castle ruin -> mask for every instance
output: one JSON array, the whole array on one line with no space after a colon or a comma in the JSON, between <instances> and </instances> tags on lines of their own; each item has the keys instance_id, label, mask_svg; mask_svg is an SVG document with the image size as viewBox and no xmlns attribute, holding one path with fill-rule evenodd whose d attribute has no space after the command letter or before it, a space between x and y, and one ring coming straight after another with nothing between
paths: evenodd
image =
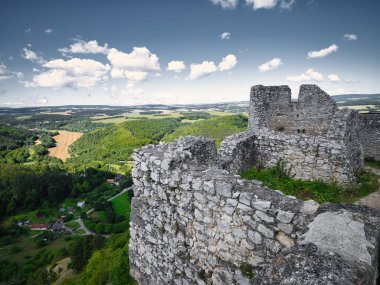
<instances>
[{"instance_id":1,"label":"castle ruin","mask_svg":"<svg viewBox=\"0 0 380 285\"><path fill-rule=\"evenodd\" d=\"M216 284L343 284L376 284L378 277L380 230L380 212L369 208L351 205L319 204L312 200L303 201L263 186L260 182L243 180L238 174L254 165L272 166L282 160L298 178L311 179L334 180L343 184L354 181L355 175L363 166L363 150L358 135L360 124L357 112L348 110L339 110L327 94L314 85L302 85L298 102L291 102L289 87L284 86L274 87L254 86L251 91L251 105L248 131L226 138L217 151L214 141L204 138L186 137L169 144L149 145L135 151L133 174L135 196L132 200L130 253L130 272L140 285L151 284Z\"/></svg>"}]
</instances>

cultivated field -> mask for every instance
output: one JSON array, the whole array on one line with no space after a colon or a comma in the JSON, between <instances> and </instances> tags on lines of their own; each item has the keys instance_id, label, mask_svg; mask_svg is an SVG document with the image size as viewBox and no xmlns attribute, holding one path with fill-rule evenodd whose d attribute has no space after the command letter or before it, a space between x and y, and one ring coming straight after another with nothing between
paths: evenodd
<instances>
[{"instance_id":1,"label":"cultivated field","mask_svg":"<svg viewBox=\"0 0 380 285\"><path fill-rule=\"evenodd\" d=\"M79 132L59 131L59 135L52 137L54 138L56 142L56 146L48 149L49 151L48 155L54 157L58 158L64 161L69 157L68 149L70 145L80 138L80 137L84 134Z\"/></svg>"}]
</instances>

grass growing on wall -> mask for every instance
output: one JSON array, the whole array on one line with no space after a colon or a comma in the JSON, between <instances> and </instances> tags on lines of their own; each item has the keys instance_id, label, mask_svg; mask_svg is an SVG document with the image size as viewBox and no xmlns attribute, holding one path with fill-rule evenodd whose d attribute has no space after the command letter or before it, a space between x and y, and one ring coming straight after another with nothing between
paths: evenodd
<instances>
[{"instance_id":1,"label":"grass growing on wall","mask_svg":"<svg viewBox=\"0 0 380 285\"><path fill-rule=\"evenodd\" d=\"M375 159L371 158L366 158L365 161L366 165L367 165L374 168L380 169L380 161L376 161Z\"/></svg>"},{"instance_id":2,"label":"grass growing on wall","mask_svg":"<svg viewBox=\"0 0 380 285\"><path fill-rule=\"evenodd\" d=\"M333 203L343 203L341 202L351 203L379 189L379 183L378 178L375 174L368 172L363 172L358 178L358 184L344 188L334 183L327 183L319 181L307 181L291 178L287 172L278 165L276 167L264 169L253 168L241 174L242 178L250 180L257 180L262 181L264 185L272 189L280 190L287 195L291 195L303 200L307 200L312 199L320 203L332 202Z\"/></svg>"}]
</instances>

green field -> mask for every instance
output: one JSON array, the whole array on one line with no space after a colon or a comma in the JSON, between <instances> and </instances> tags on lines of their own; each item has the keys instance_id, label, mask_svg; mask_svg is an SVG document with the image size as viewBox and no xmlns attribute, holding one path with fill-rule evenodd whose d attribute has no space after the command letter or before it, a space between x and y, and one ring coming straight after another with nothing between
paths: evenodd
<instances>
[{"instance_id":1,"label":"green field","mask_svg":"<svg viewBox=\"0 0 380 285\"><path fill-rule=\"evenodd\" d=\"M127 191L126 193L125 191L124 193L117 197L111 201L116 215L118 216L120 215L124 216L128 219L129 219L130 213L130 204Z\"/></svg>"},{"instance_id":2,"label":"green field","mask_svg":"<svg viewBox=\"0 0 380 285\"><path fill-rule=\"evenodd\" d=\"M195 136L204 136L215 140L217 145L220 145L221 141L226 137L247 130L247 117L240 115L233 115L231 116L226 116L213 118L205 120L200 120L195 122L190 125L182 126L177 129L172 133L165 136L162 140L165 141L170 142L174 140L188 135Z\"/></svg>"}]
</instances>

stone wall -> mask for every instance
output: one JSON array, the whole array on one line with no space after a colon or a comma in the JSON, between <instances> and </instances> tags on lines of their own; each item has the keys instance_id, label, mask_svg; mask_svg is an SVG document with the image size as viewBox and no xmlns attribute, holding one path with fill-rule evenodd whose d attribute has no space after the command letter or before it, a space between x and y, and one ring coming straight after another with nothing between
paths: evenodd
<instances>
[{"instance_id":1,"label":"stone wall","mask_svg":"<svg viewBox=\"0 0 380 285\"><path fill-rule=\"evenodd\" d=\"M291 99L291 89L287 86L266 86L258 85L251 88L250 98L249 121L250 130L257 130L265 128L271 130L288 134L296 134L301 133L309 135L322 135L326 134L330 126L330 122L331 118L338 109L334 100L316 85L301 85L298 100L294 102Z\"/></svg>"},{"instance_id":2,"label":"stone wall","mask_svg":"<svg viewBox=\"0 0 380 285\"><path fill-rule=\"evenodd\" d=\"M380 161L380 113L369 113L367 114L360 114L363 123L361 133L360 133L362 144L363 144L364 154L366 157L376 159L374 160Z\"/></svg>"},{"instance_id":3,"label":"stone wall","mask_svg":"<svg viewBox=\"0 0 380 285\"><path fill-rule=\"evenodd\" d=\"M335 205L320 205L313 201L304 202L262 186L259 181L247 181L234 174L244 168L255 159L255 153L250 151L256 138L249 132L230 138L222 143L223 149L217 152L214 142L204 138L187 137L171 144L149 145L135 152L133 175L135 196L132 200L130 254L131 273L140 284L327 284L375 284L379 251L380 227L380 212L357 206ZM244 156L246 147L249 155ZM234 161L233 156L239 157Z\"/></svg>"},{"instance_id":4,"label":"stone wall","mask_svg":"<svg viewBox=\"0 0 380 285\"><path fill-rule=\"evenodd\" d=\"M301 178L305 180L312 180L335 181L341 184L355 182L357 174L361 172L363 165L363 152L360 137L361 125L357 111L345 109L339 110L328 94L315 85L301 85L298 102L291 102L291 92L288 86L266 86L258 85L251 88L249 125L248 129L256 139L254 140L255 156L255 166L272 167L281 160L286 167L290 169L295 178Z\"/></svg>"}]
</instances>

